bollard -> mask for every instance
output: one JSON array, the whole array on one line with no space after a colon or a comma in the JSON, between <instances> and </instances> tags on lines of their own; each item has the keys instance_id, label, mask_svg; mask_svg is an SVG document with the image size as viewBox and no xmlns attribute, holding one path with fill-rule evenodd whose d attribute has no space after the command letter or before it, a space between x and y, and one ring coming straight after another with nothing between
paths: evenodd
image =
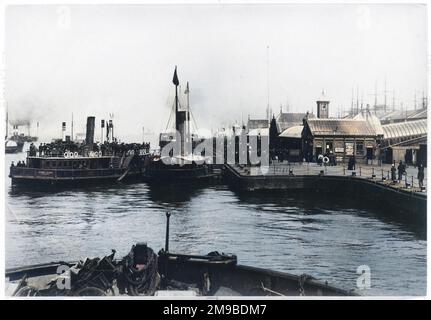
<instances>
[{"instance_id":1,"label":"bollard","mask_svg":"<svg viewBox=\"0 0 431 320\"><path fill-rule=\"evenodd\" d=\"M165 252L169 252L169 219L171 214L170 212L166 212L167 223L166 224L166 229L165 246Z\"/></svg>"}]
</instances>

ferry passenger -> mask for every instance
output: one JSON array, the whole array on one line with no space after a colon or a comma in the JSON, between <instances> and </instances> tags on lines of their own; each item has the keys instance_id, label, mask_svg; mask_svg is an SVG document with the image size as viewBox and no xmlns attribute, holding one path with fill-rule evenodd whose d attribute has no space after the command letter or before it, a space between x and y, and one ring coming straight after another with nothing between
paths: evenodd
<instances>
[{"instance_id":1,"label":"ferry passenger","mask_svg":"<svg viewBox=\"0 0 431 320\"><path fill-rule=\"evenodd\" d=\"M319 154L317 158L317 164L322 165L324 156L321 154Z\"/></svg>"},{"instance_id":2,"label":"ferry passenger","mask_svg":"<svg viewBox=\"0 0 431 320\"><path fill-rule=\"evenodd\" d=\"M36 156L36 153L37 149L34 145L33 143L30 144L29 155L32 156Z\"/></svg>"},{"instance_id":3,"label":"ferry passenger","mask_svg":"<svg viewBox=\"0 0 431 320\"><path fill-rule=\"evenodd\" d=\"M348 170L354 170L355 168L355 161L353 156L351 156L350 158L349 156L348 165Z\"/></svg>"}]
</instances>

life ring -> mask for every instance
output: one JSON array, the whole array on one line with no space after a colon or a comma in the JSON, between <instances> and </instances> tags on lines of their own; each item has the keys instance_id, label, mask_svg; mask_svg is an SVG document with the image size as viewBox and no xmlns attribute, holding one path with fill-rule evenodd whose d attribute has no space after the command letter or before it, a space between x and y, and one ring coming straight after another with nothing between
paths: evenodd
<instances>
[{"instance_id":1,"label":"life ring","mask_svg":"<svg viewBox=\"0 0 431 320\"><path fill-rule=\"evenodd\" d=\"M74 157L78 157L78 152L74 152L73 155Z\"/></svg>"},{"instance_id":2,"label":"life ring","mask_svg":"<svg viewBox=\"0 0 431 320\"><path fill-rule=\"evenodd\" d=\"M326 155L323 159L323 161L325 164L329 163L329 159Z\"/></svg>"},{"instance_id":3,"label":"life ring","mask_svg":"<svg viewBox=\"0 0 431 320\"><path fill-rule=\"evenodd\" d=\"M69 158L69 153L68 152L64 152L63 156L65 157L63 158Z\"/></svg>"}]
</instances>

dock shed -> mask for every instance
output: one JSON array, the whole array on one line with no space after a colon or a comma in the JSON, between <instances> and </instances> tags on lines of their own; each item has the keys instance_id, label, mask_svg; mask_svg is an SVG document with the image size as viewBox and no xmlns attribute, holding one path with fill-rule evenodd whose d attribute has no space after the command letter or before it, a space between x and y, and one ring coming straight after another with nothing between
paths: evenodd
<instances>
[{"instance_id":1,"label":"dock shed","mask_svg":"<svg viewBox=\"0 0 431 320\"><path fill-rule=\"evenodd\" d=\"M337 162L347 162L350 156L355 156L357 163L370 163L379 158L378 141L381 137L367 120L347 119L309 119L305 121L302 133L302 144L303 156L308 161L315 161L320 154L325 155L335 155Z\"/></svg>"}]
</instances>

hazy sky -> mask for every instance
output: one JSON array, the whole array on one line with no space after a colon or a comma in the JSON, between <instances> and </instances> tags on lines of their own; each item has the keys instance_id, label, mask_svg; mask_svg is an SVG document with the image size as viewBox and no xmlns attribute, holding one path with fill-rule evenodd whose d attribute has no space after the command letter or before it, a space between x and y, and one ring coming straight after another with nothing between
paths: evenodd
<instances>
[{"instance_id":1,"label":"hazy sky","mask_svg":"<svg viewBox=\"0 0 431 320\"><path fill-rule=\"evenodd\" d=\"M200 127L216 129L242 119L265 117L267 101L267 46L269 46L269 74L270 104L275 114L289 102L290 111L300 112L315 111L315 100L323 88L330 99L330 115L337 116L340 108L350 109L352 90L358 86L365 103L374 104L374 82L378 81L379 103L383 103L384 79L387 79L388 103L392 104L392 90L395 90L396 105L413 106L415 92L419 100L427 84L427 58L426 9L424 5L170 5L160 6L138 5L36 6L8 6L6 13L6 97L10 119L27 118L40 122L39 135L50 138L61 136L61 121L68 121L68 131L72 112L75 120L75 132L84 132L86 115L95 115L98 127L102 118L109 118L108 114L113 112L116 134L123 140L142 140L142 128L157 133L165 129L174 95L172 80L174 66L178 65L178 75L184 91L186 81L190 82L192 110Z\"/></svg>"}]
</instances>

